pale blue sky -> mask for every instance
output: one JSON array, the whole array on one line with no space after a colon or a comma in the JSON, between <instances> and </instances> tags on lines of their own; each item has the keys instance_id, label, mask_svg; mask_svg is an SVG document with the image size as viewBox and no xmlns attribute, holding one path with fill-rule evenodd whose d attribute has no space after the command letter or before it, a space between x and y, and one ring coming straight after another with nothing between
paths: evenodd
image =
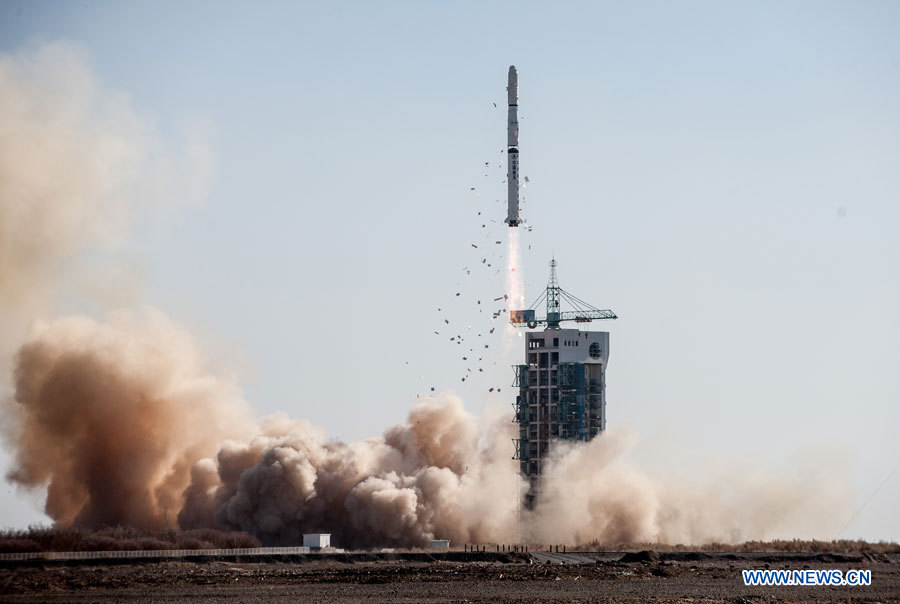
<instances>
[{"instance_id":1,"label":"pale blue sky","mask_svg":"<svg viewBox=\"0 0 900 604\"><path fill-rule=\"evenodd\" d=\"M608 380L608 424L633 426L648 445L633 455L645 467L703 477L704 459L750 459L776 471L784 458L821 451L846 463L860 505L899 461L900 365L900 4L893 2L711 2L545 3L340 2L336 3L90 2L5 2L0 5L0 50L7 52L61 39L81 45L104 86L129 93L132 105L175 147L188 129L201 132L214 155L216 170L206 202L164 219L147 218L126 250L143 264L145 303L156 305L247 363L246 396L261 414L283 410L321 425L337 439L362 439L402 420L419 391L453 388L475 413L488 401L510 403L511 361L493 347L482 378L463 382L459 348L432 333L444 326L436 307L447 309L455 324L488 325L474 301L503 294L502 278L489 270L460 271L480 264L485 243L501 265L505 185L498 164L505 141L505 77L510 63L519 66L522 173L530 177L522 214L535 229L523 235L529 303L543 288L551 253L559 259L561 285L601 308L615 309ZM900 540L900 472L863 509L843 536ZM5 524L21 525L37 517L4 489ZM503 386L500 396L486 395L492 385Z\"/></svg>"}]
</instances>

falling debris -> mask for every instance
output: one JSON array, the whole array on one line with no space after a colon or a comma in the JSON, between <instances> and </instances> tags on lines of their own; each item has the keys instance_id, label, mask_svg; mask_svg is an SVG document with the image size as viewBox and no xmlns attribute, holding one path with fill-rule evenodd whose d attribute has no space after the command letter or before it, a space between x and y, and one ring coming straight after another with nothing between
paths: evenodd
<instances>
[{"instance_id":1,"label":"falling debris","mask_svg":"<svg viewBox=\"0 0 900 604\"><path fill-rule=\"evenodd\" d=\"M489 333L493 334L492 333L494 332L495 328L491 328Z\"/></svg>"},{"instance_id":2,"label":"falling debris","mask_svg":"<svg viewBox=\"0 0 900 604\"><path fill-rule=\"evenodd\" d=\"M501 245L502 243L502 241L497 241L495 242L497 245Z\"/></svg>"},{"instance_id":3,"label":"falling debris","mask_svg":"<svg viewBox=\"0 0 900 604\"><path fill-rule=\"evenodd\" d=\"M460 294L458 291L456 294L457 297L461 295Z\"/></svg>"},{"instance_id":4,"label":"falling debris","mask_svg":"<svg viewBox=\"0 0 900 604\"><path fill-rule=\"evenodd\" d=\"M471 190L474 191L475 189L475 187L471 187L470 191Z\"/></svg>"},{"instance_id":5,"label":"falling debris","mask_svg":"<svg viewBox=\"0 0 900 604\"><path fill-rule=\"evenodd\" d=\"M434 331L434 334L439 335L440 335L438 331Z\"/></svg>"},{"instance_id":6,"label":"falling debris","mask_svg":"<svg viewBox=\"0 0 900 604\"><path fill-rule=\"evenodd\" d=\"M449 324L449 320L447 319L443 320L445 321L445 324Z\"/></svg>"},{"instance_id":7,"label":"falling debris","mask_svg":"<svg viewBox=\"0 0 900 604\"><path fill-rule=\"evenodd\" d=\"M530 181L529 180L528 176L526 176L525 175L524 180L526 183Z\"/></svg>"},{"instance_id":8,"label":"falling debris","mask_svg":"<svg viewBox=\"0 0 900 604\"><path fill-rule=\"evenodd\" d=\"M477 249L479 247L475 244L471 244L472 247Z\"/></svg>"},{"instance_id":9,"label":"falling debris","mask_svg":"<svg viewBox=\"0 0 900 604\"><path fill-rule=\"evenodd\" d=\"M493 392L494 390L494 389L492 386L489 390L489 392Z\"/></svg>"},{"instance_id":10,"label":"falling debris","mask_svg":"<svg viewBox=\"0 0 900 604\"><path fill-rule=\"evenodd\" d=\"M493 299L495 300L493 301L499 301L504 299L505 297L506 296L501 296Z\"/></svg>"}]
</instances>

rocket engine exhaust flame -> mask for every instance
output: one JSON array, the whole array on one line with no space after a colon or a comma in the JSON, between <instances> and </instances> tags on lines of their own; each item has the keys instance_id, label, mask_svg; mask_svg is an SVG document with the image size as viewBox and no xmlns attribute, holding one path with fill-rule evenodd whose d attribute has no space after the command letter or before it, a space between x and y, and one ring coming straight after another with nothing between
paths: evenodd
<instances>
[{"instance_id":1,"label":"rocket engine exhaust flame","mask_svg":"<svg viewBox=\"0 0 900 604\"><path fill-rule=\"evenodd\" d=\"M94 528L119 524L156 529L177 521L182 528L211 527L246 530L268 544L296 543L301 532L329 531L338 546L390 545L420 546L437 537L466 542L513 541L518 518L523 538L532 541L706 541L821 536L847 515L849 494L827 464L828 477L808 474L801 480L734 473L711 488L651 477L621 460L633 438L614 429L584 445L556 448L536 509L518 515L517 492L523 485L509 445L515 428L508 415L472 416L455 396L446 393L412 408L405 423L385 430L383 436L349 444L331 440L310 423L280 415L257 421L233 380L218 374L184 329L158 311L116 313L104 322L84 317L65 317L19 325L13 368L0 379L12 382L9 397L2 394L3 438L14 459L6 479L20 487L46 493L45 513L58 525ZM13 188L0 179L0 229L37 227L35 238L24 229L14 241L0 238L0 247L26 253L0 257L0 313L36 307L17 303L28 293L54 291L62 278L54 268L96 240L80 237L105 217L101 209L118 198L104 179L118 163L104 159L122 149L139 148L140 129L110 127L115 136L103 136L96 148L70 144L70 116L93 115L104 92L93 85L82 59L57 48L35 62L0 59L0 120L10 133L27 124L43 143L24 153L17 137L0 138L0 175L19 178ZM48 63L57 70L86 77L70 90L64 77L53 87L34 86L28 65L44 74ZM508 289L511 304L522 299L516 231L511 231ZM61 179L48 165L73 165L97 149L104 152L89 156L93 179ZM48 232L68 235L48 258L38 258ZM33 220L21 220L21 207L52 209L35 213ZM64 219L76 225L63 230L40 221ZM42 150L59 154L48 164Z\"/></svg>"}]
</instances>

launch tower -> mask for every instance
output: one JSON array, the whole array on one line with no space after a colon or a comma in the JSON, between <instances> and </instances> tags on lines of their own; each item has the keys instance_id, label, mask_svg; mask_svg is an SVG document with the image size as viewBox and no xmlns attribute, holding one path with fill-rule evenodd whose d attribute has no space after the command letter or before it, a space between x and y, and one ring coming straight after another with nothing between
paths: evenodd
<instances>
[{"instance_id":1,"label":"launch tower","mask_svg":"<svg viewBox=\"0 0 900 604\"><path fill-rule=\"evenodd\" d=\"M589 441L606 428L605 374L609 352L609 333L561 328L561 322L587 323L593 320L617 319L611 310L597 309L559 287L555 259L550 262L551 272L547 288L528 310L510 310L510 320L513 325L535 329L542 325L544 330L525 333L525 363L515 366L515 386L519 389L515 404L515 420L519 426L519 438L515 440L515 459L520 460L520 472L528 478L530 486L524 500L526 507L532 508L540 488L540 479L545 461L554 442L561 440ZM537 318L535 308L546 300L546 317ZM573 309L565 311L561 310L564 303Z\"/></svg>"}]
</instances>

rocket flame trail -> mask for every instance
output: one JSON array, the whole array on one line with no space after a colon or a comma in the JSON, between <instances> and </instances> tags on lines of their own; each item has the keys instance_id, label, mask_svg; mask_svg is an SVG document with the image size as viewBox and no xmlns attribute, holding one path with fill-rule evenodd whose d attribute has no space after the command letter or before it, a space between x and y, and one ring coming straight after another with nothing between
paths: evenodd
<instances>
[{"instance_id":1,"label":"rocket flame trail","mask_svg":"<svg viewBox=\"0 0 900 604\"><path fill-rule=\"evenodd\" d=\"M524 300L523 277L520 254L519 241L519 232L511 229L508 241L508 251L507 284L508 308L520 309L524 307Z\"/></svg>"},{"instance_id":2,"label":"rocket flame trail","mask_svg":"<svg viewBox=\"0 0 900 604\"><path fill-rule=\"evenodd\" d=\"M507 295L506 306L507 310L524 308L524 297L523 274L521 263L519 243L519 229L508 229L509 233L507 244L506 295ZM507 356L518 351L517 349L521 332L509 323L507 313L507 322L504 332L504 352Z\"/></svg>"}]
</instances>

